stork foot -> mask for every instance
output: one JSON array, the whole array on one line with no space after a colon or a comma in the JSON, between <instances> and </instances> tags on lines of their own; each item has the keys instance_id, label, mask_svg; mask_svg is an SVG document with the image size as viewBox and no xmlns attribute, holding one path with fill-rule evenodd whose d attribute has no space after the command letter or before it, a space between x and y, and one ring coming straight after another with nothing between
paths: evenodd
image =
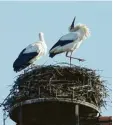
<instances>
[{"instance_id":1,"label":"stork foot","mask_svg":"<svg viewBox=\"0 0 113 125\"><path fill-rule=\"evenodd\" d=\"M79 61L84 62L86 60L82 59L78 59Z\"/></svg>"}]
</instances>

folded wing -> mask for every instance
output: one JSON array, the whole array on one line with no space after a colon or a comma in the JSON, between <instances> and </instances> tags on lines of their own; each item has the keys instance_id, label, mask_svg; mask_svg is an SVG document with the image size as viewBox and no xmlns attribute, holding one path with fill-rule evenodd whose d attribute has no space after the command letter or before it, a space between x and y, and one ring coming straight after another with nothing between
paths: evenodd
<instances>
[{"instance_id":1,"label":"folded wing","mask_svg":"<svg viewBox=\"0 0 113 125\"><path fill-rule=\"evenodd\" d=\"M16 72L21 70L25 68L31 64L31 60L35 59L38 55L39 54L39 50L37 46L29 45L29 46L22 50L18 57L13 64L14 71L16 71Z\"/></svg>"},{"instance_id":2,"label":"folded wing","mask_svg":"<svg viewBox=\"0 0 113 125\"><path fill-rule=\"evenodd\" d=\"M57 54L68 51L69 50L70 50L74 43L73 42L78 39L78 35L75 33L69 33L61 37L57 43L51 48L49 52L51 54L48 56L53 57Z\"/></svg>"}]
</instances>

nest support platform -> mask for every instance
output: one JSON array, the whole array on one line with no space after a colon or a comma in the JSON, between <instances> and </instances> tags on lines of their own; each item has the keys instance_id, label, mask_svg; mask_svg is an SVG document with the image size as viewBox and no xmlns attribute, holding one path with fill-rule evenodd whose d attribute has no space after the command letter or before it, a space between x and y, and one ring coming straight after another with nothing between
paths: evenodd
<instances>
[{"instance_id":1,"label":"nest support platform","mask_svg":"<svg viewBox=\"0 0 113 125\"><path fill-rule=\"evenodd\" d=\"M68 66L58 66L60 65L54 66L51 65L47 66L43 66L33 67L33 69L27 71L22 74L16 79L15 83L10 91L11 91L7 98L5 99L3 104L4 108L4 110L8 112L10 116L10 118L21 125L43 125L50 124L48 125L69 124L78 123L79 125L79 119L89 117L95 117L99 111L100 107L104 106L104 98L106 98L106 89L104 85L104 81L100 80L100 77L94 70L83 67L75 66L70 67Z\"/></svg>"},{"instance_id":2,"label":"nest support platform","mask_svg":"<svg viewBox=\"0 0 113 125\"><path fill-rule=\"evenodd\" d=\"M38 98L40 99L35 99L27 100L23 102L17 104L12 107L10 111L10 118L17 123L21 124L22 125L32 125L30 124L37 125L47 125L45 124L52 125L61 125L66 124L64 125L74 124L80 121L78 120L80 119L92 117L95 117L99 111L97 107L94 105L87 102L76 101L68 100L61 98L63 99L45 98Z\"/></svg>"}]
</instances>

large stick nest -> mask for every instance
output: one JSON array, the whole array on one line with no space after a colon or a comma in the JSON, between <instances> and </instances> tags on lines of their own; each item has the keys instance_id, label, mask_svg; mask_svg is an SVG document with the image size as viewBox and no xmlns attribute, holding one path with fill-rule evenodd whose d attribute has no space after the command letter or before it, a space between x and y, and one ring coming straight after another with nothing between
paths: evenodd
<instances>
[{"instance_id":1,"label":"large stick nest","mask_svg":"<svg viewBox=\"0 0 113 125\"><path fill-rule=\"evenodd\" d=\"M107 95L107 91L105 85L104 87L104 83L105 81L100 80L100 77L94 70L82 67L76 66L62 66L58 65L54 66L55 65L51 65L47 66L39 66L35 67L29 71L24 72L24 74L22 74L16 79L15 83L12 88L8 98L7 99L4 103L4 107L6 111L9 111L12 106L17 103L23 101L30 99L39 98L47 98L51 97L56 98L69 98L78 100L88 102L93 104L99 108L103 106L105 104L104 99L105 99Z\"/></svg>"}]
</instances>

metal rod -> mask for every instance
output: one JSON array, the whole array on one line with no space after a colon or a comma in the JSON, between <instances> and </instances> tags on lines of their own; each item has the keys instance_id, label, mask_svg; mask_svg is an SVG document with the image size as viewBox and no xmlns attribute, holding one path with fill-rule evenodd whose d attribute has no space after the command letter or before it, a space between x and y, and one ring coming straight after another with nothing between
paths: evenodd
<instances>
[{"instance_id":1,"label":"metal rod","mask_svg":"<svg viewBox=\"0 0 113 125\"><path fill-rule=\"evenodd\" d=\"M76 121L76 125L79 125L79 105L77 103L75 106L75 115Z\"/></svg>"},{"instance_id":2,"label":"metal rod","mask_svg":"<svg viewBox=\"0 0 113 125\"><path fill-rule=\"evenodd\" d=\"M74 99L74 88L73 90L72 99Z\"/></svg>"},{"instance_id":3,"label":"metal rod","mask_svg":"<svg viewBox=\"0 0 113 125\"><path fill-rule=\"evenodd\" d=\"M5 125L6 116L6 112L4 110L3 117L3 125Z\"/></svg>"},{"instance_id":4,"label":"metal rod","mask_svg":"<svg viewBox=\"0 0 113 125\"><path fill-rule=\"evenodd\" d=\"M40 98L40 87L39 85L38 94Z\"/></svg>"},{"instance_id":5,"label":"metal rod","mask_svg":"<svg viewBox=\"0 0 113 125\"><path fill-rule=\"evenodd\" d=\"M19 113L19 125L23 125L23 121L22 114L22 108L20 104Z\"/></svg>"}]
</instances>

